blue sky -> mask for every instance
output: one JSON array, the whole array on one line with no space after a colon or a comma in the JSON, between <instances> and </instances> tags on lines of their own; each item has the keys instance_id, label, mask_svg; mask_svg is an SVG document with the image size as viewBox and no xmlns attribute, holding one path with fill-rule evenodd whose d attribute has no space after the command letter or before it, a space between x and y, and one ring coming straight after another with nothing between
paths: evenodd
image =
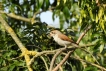
<instances>
[{"instance_id":1,"label":"blue sky","mask_svg":"<svg viewBox=\"0 0 106 71\"><path fill-rule=\"evenodd\" d=\"M50 11L46 11L48 12L43 12L40 14L41 22L45 22L50 26L57 28L61 27L60 26L59 19L59 17L55 17L55 20L53 22L52 18L52 14L54 14ZM67 28L69 24L65 23L64 26L64 28Z\"/></svg>"},{"instance_id":2,"label":"blue sky","mask_svg":"<svg viewBox=\"0 0 106 71\"><path fill-rule=\"evenodd\" d=\"M52 12L50 11L45 12L41 13L40 18L41 18L41 22L46 22L49 26L53 26L57 28L59 27L59 18L57 17L56 19L56 16L54 22L52 19Z\"/></svg>"}]
</instances>

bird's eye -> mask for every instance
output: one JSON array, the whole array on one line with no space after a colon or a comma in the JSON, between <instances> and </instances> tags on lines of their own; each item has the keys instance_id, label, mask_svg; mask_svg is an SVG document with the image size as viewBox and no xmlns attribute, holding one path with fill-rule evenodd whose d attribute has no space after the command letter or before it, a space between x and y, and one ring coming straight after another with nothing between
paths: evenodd
<instances>
[{"instance_id":1,"label":"bird's eye","mask_svg":"<svg viewBox=\"0 0 106 71\"><path fill-rule=\"evenodd\" d=\"M50 33L54 34L56 33L52 32Z\"/></svg>"}]
</instances>

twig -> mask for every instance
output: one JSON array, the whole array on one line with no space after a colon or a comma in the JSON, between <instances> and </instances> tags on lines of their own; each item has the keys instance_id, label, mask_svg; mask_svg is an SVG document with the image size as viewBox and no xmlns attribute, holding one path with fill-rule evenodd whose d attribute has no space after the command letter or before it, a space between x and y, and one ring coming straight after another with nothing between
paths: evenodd
<instances>
[{"instance_id":1,"label":"twig","mask_svg":"<svg viewBox=\"0 0 106 71\"><path fill-rule=\"evenodd\" d=\"M90 54L95 60L98 65L99 63L97 60L90 51L86 50L87 49L79 48L82 50Z\"/></svg>"},{"instance_id":2,"label":"twig","mask_svg":"<svg viewBox=\"0 0 106 71\"><path fill-rule=\"evenodd\" d=\"M1 10L0 9L0 14L5 14L10 17L13 18L18 19L16 20L21 20L27 22L31 22L31 19L20 16L13 13L11 13L9 14Z\"/></svg>"},{"instance_id":3,"label":"twig","mask_svg":"<svg viewBox=\"0 0 106 71\"><path fill-rule=\"evenodd\" d=\"M54 55L50 64L50 70L48 71L52 71L54 63L56 58L63 50L59 50L61 51L56 51L58 52Z\"/></svg>"},{"instance_id":4,"label":"twig","mask_svg":"<svg viewBox=\"0 0 106 71\"><path fill-rule=\"evenodd\" d=\"M103 67L97 64L92 63L82 59L78 57L74 57L70 56L70 57L80 61L86 62L87 63L100 69L106 71L106 68Z\"/></svg>"},{"instance_id":5,"label":"twig","mask_svg":"<svg viewBox=\"0 0 106 71\"><path fill-rule=\"evenodd\" d=\"M68 59L71 53L72 52L74 51L72 51L68 52L68 53L60 63L51 71L57 71L59 67L63 65L66 60L67 59Z\"/></svg>"},{"instance_id":6,"label":"twig","mask_svg":"<svg viewBox=\"0 0 106 71\"><path fill-rule=\"evenodd\" d=\"M79 43L84 36L87 32L90 28L91 30L92 25L89 25L88 28L86 28L82 34L81 34L76 43L78 43L79 45Z\"/></svg>"},{"instance_id":7,"label":"twig","mask_svg":"<svg viewBox=\"0 0 106 71\"><path fill-rule=\"evenodd\" d=\"M0 14L5 14L9 17L19 20L27 22L32 23L32 24L36 22L40 22L38 21L33 18L28 18L17 15L13 13L9 13L9 14L1 10L0 9ZM51 26L47 25L48 28L54 28Z\"/></svg>"},{"instance_id":8,"label":"twig","mask_svg":"<svg viewBox=\"0 0 106 71\"><path fill-rule=\"evenodd\" d=\"M41 55L40 57L43 61L46 67L46 70L48 71L48 66L45 60Z\"/></svg>"},{"instance_id":9,"label":"twig","mask_svg":"<svg viewBox=\"0 0 106 71\"><path fill-rule=\"evenodd\" d=\"M100 69L106 71L106 68L103 67L97 64L84 60L79 57L71 56L69 57L80 61L83 62L87 63ZM66 53L62 53L64 55L68 55Z\"/></svg>"}]
</instances>

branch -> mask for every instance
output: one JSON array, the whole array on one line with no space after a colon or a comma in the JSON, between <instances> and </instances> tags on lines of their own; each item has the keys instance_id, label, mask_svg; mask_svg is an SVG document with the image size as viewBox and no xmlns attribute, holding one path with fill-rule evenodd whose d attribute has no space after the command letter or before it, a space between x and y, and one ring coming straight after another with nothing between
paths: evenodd
<instances>
[{"instance_id":1,"label":"branch","mask_svg":"<svg viewBox=\"0 0 106 71\"><path fill-rule=\"evenodd\" d=\"M3 25L6 30L11 36L14 40L20 49L23 50L24 47L25 49L25 47L22 43L18 38L14 31L13 30L2 17L0 14L0 21L2 25Z\"/></svg>"},{"instance_id":2,"label":"branch","mask_svg":"<svg viewBox=\"0 0 106 71\"><path fill-rule=\"evenodd\" d=\"M61 51L56 51L58 52L54 55L50 64L50 70L48 71L52 71L53 66L56 58L63 50L59 50Z\"/></svg>"},{"instance_id":3,"label":"branch","mask_svg":"<svg viewBox=\"0 0 106 71\"><path fill-rule=\"evenodd\" d=\"M48 71L48 66L45 60L41 55L40 57L43 61L46 67L47 71Z\"/></svg>"},{"instance_id":4,"label":"branch","mask_svg":"<svg viewBox=\"0 0 106 71\"><path fill-rule=\"evenodd\" d=\"M90 28L91 30L92 25L89 25L80 36L77 41L76 43L78 43L79 45L79 43L84 36L87 32Z\"/></svg>"},{"instance_id":5,"label":"branch","mask_svg":"<svg viewBox=\"0 0 106 71\"><path fill-rule=\"evenodd\" d=\"M26 18L18 15L15 15L14 13L10 13L10 14L7 13L3 11L1 9L0 12L1 14L6 14L8 16L12 18L17 19L17 20L22 20L22 21L29 22L32 24L36 23L36 22L40 22L34 19L35 19L37 14L43 13L42 12L45 12L43 10L42 11L38 11L34 13L34 14L32 18ZM55 7L50 7L50 8L48 8L48 11L54 10L53 9L55 9ZM46 11L47 11L47 10Z\"/></svg>"},{"instance_id":6,"label":"branch","mask_svg":"<svg viewBox=\"0 0 106 71\"><path fill-rule=\"evenodd\" d=\"M34 61L35 58L42 55L49 54L53 54L57 52L58 51L66 51L68 49L64 48L59 48L61 49L58 49L50 51L51 50L47 51L43 51L38 53L34 56L33 57L29 62L28 65L31 65Z\"/></svg>"},{"instance_id":7,"label":"branch","mask_svg":"<svg viewBox=\"0 0 106 71\"><path fill-rule=\"evenodd\" d=\"M36 18L27 18L17 15L13 13L11 13L9 14L1 10L0 9L0 14L4 14L8 16L9 17L19 20L31 23L32 24L38 22L40 22L34 19ZM51 26L47 25L48 28L54 28ZM41 13L39 12L35 13L37 14Z\"/></svg>"},{"instance_id":8,"label":"branch","mask_svg":"<svg viewBox=\"0 0 106 71\"><path fill-rule=\"evenodd\" d=\"M73 51L72 51L68 52L68 53L60 63L52 70L50 71L57 71L60 66L62 66L69 57L70 55Z\"/></svg>"},{"instance_id":9,"label":"branch","mask_svg":"<svg viewBox=\"0 0 106 71\"><path fill-rule=\"evenodd\" d=\"M106 68L103 67L97 64L92 63L82 59L78 57L74 57L70 56L70 57L80 61L85 62L87 63L100 69L106 71Z\"/></svg>"},{"instance_id":10,"label":"branch","mask_svg":"<svg viewBox=\"0 0 106 71\"><path fill-rule=\"evenodd\" d=\"M53 71L57 71L61 65L63 65L66 60L67 60L71 53L72 53L76 50L74 49L73 51L69 51L68 53L63 59L53 70ZM87 32L90 28L91 30L92 25L91 25L87 27L84 31L79 38L76 43L79 44L79 43L84 36Z\"/></svg>"},{"instance_id":11,"label":"branch","mask_svg":"<svg viewBox=\"0 0 106 71\"><path fill-rule=\"evenodd\" d=\"M84 60L79 57L75 56L77 57L73 56L71 56L69 57L80 61L83 62L87 63L100 69L106 71L106 68L103 67L97 64L89 62L89 61ZM66 53L62 53L64 55L68 55Z\"/></svg>"},{"instance_id":12,"label":"branch","mask_svg":"<svg viewBox=\"0 0 106 71\"><path fill-rule=\"evenodd\" d=\"M71 47L64 48L60 48L55 50L49 51L51 50L45 51L43 51L38 53L34 56L33 57L29 62L28 65L31 65L34 61L35 58L39 56L46 55L54 54L59 51L65 51L69 50L67 51L78 48L78 47L69 46ZM85 47L88 47L96 45L94 44L88 44L80 46L81 48ZM79 48L79 49L80 49L80 48Z\"/></svg>"},{"instance_id":13,"label":"branch","mask_svg":"<svg viewBox=\"0 0 106 71\"><path fill-rule=\"evenodd\" d=\"M10 17L15 19L20 20L27 22L31 22L31 19L27 18L17 15L16 15L13 13L11 13L9 14L1 10L0 9L0 14L5 14Z\"/></svg>"},{"instance_id":14,"label":"branch","mask_svg":"<svg viewBox=\"0 0 106 71\"><path fill-rule=\"evenodd\" d=\"M29 60L30 62L30 57L25 53L29 52L28 51L19 39L13 30L2 17L1 13L0 16L0 21L2 25L3 25L5 29L11 36L18 46L21 50L23 54L26 54L24 56L26 61L27 66L29 70L30 71L32 71L31 67L29 66L28 65Z\"/></svg>"}]
</instances>

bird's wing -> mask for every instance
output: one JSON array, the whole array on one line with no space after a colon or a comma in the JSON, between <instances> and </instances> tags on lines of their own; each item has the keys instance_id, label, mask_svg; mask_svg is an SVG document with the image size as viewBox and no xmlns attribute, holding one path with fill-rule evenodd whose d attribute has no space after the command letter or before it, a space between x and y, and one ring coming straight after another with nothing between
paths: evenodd
<instances>
[{"instance_id":1,"label":"bird's wing","mask_svg":"<svg viewBox=\"0 0 106 71\"><path fill-rule=\"evenodd\" d=\"M59 34L58 36L63 40L68 41L74 43L76 43L74 41L65 35L63 34Z\"/></svg>"}]
</instances>

